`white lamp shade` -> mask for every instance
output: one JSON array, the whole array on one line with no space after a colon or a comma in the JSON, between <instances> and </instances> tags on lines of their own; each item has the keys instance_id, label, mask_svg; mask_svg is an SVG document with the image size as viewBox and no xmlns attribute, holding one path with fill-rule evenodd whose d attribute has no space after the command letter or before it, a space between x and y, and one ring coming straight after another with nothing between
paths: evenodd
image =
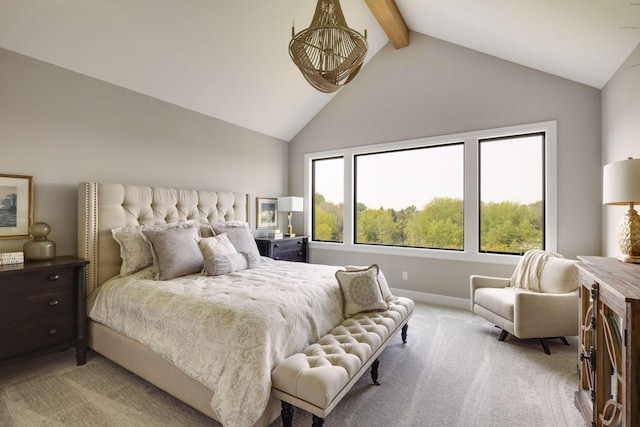
<instances>
[{"instance_id":1,"label":"white lamp shade","mask_svg":"<svg viewBox=\"0 0 640 427\"><path fill-rule=\"evenodd\" d=\"M603 203L611 205L627 205L630 203L640 203L640 158L636 159L630 159L613 162L604 166L603 173Z\"/></svg>"},{"instance_id":2,"label":"white lamp shade","mask_svg":"<svg viewBox=\"0 0 640 427\"><path fill-rule=\"evenodd\" d=\"M298 197L289 196L287 197L278 197L277 202L279 211L288 212L295 212L304 210L304 198Z\"/></svg>"}]
</instances>

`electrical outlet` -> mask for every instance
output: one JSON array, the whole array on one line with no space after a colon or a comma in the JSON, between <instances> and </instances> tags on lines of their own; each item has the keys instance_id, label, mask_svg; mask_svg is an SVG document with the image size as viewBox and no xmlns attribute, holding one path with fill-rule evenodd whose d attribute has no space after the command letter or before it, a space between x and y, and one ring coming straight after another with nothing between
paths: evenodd
<instances>
[{"instance_id":1,"label":"electrical outlet","mask_svg":"<svg viewBox=\"0 0 640 427\"><path fill-rule=\"evenodd\" d=\"M402 273L402 279L404 280L408 280L408 272L404 271Z\"/></svg>"}]
</instances>

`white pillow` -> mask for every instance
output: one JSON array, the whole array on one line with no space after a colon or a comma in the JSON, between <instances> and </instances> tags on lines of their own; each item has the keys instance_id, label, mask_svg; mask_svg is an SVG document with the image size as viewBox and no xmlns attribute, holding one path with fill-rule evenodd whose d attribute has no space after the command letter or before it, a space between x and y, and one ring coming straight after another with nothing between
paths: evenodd
<instances>
[{"instance_id":1,"label":"white pillow","mask_svg":"<svg viewBox=\"0 0 640 427\"><path fill-rule=\"evenodd\" d=\"M260 259L250 254L244 253L229 253L229 254L217 256L205 259L203 271L205 275L217 276L253 268L260 263Z\"/></svg>"},{"instance_id":2,"label":"white pillow","mask_svg":"<svg viewBox=\"0 0 640 427\"><path fill-rule=\"evenodd\" d=\"M212 225L212 229L215 235L226 233L228 238L235 248L237 252L244 252L252 255L259 259L260 259L260 254L253 236L248 226L246 227L220 227L216 225Z\"/></svg>"},{"instance_id":3,"label":"white pillow","mask_svg":"<svg viewBox=\"0 0 640 427\"><path fill-rule=\"evenodd\" d=\"M198 245L205 259L233 253L237 253L236 249L228 238L226 232L212 237L201 238L197 239Z\"/></svg>"},{"instance_id":4,"label":"white pillow","mask_svg":"<svg viewBox=\"0 0 640 427\"><path fill-rule=\"evenodd\" d=\"M388 283L383 273L381 268L377 267L379 268L378 277L377 277L380 287L383 299L388 302L392 300L394 297L391 292L389 288ZM348 265L344 267L348 271L362 270L367 268L367 266L358 266Z\"/></svg>"},{"instance_id":5,"label":"white pillow","mask_svg":"<svg viewBox=\"0 0 640 427\"><path fill-rule=\"evenodd\" d=\"M361 312L380 311L388 310L388 305L382 296L378 279L379 268L375 264L364 270L351 270L353 271L340 270L336 271L335 275L339 283L344 302L343 309L345 317L349 317Z\"/></svg>"}]
</instances>

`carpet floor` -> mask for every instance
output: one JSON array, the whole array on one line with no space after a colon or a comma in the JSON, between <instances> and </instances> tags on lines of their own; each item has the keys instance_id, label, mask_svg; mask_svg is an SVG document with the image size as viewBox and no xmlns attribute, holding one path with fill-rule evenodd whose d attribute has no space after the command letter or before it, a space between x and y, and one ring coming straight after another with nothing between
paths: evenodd
<instances>
[{"instance_id":1,"label":"carpet floor","mask_svg":"<svg viewBox=\"0 0 640 427\"><path fill-rule=\"evenodd\" d=\"M326 419L326 427L427 427L431 426L488 427L561 427L584 426L583 421L573 403L573 395L577 387L577 337L567 337L570 346L563 345L559 340L549 340L551 355L546 355L537 340L520 340L510 337L504 342L498 342L499 329L468 311L418 303L413 318L409 321L408 342L403 345L398 335L380 357L380 386L371 385L370 375L364 375ZM75 355L72 349L0 369L0 427L41 426L221 426L216 422L94 352L89 353L87 365L75 367ZM295 410L294 426L311 426L311 416L303 411ZM278 418L270 427L283 426Z\"/></svg>"}]
</instances>

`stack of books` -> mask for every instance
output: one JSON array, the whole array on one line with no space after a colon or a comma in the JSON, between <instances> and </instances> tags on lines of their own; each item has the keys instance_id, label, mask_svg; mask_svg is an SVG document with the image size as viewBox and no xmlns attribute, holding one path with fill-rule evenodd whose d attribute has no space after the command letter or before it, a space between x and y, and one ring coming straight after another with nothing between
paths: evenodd
<instances>
[{"instance_id":1,"label":"stack of books","mask_svg":"<svg viewBox=\"0 0 640 427\"><path fill-rule=\"evenodd\" d=\"M275 230L268 233L268 238L271 239L282 239L284 236L282 232L279 231L281 230Z\"/></svg>"},{"instance_id":2,"label":"stack of books","mask_svg":"<svg viewBox=\"0 0 640 427\"><path fill-rule=\"evenodd\" d=\"M24 253L22 252L9 252L5 253L0 253L0 265L6 265L13 264L24 263Z\"/></svg>"}]
</instances>

